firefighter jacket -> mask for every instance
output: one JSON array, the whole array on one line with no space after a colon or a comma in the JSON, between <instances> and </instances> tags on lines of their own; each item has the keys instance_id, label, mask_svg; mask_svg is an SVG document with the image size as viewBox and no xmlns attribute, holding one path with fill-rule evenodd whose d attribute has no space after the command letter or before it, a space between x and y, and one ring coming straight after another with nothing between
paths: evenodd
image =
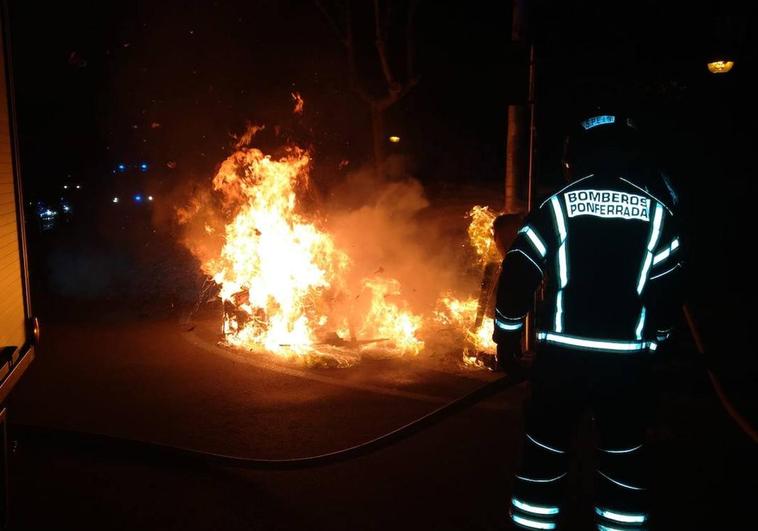
<instances>
[{"instance_id":1,"label":"firefighter jacket","mask_svg":"<svg viewBox=\"0 0 758 531\"><path fill-rule=\"evenodd\" d=\"M498 287L493 338L498 343L506 343L523 330L525 317L532 307L536 288L544 281L544 297L538 306L536 327L537 341L565 348L630 354L655 350L668 335L680 305L678 295L682 264L682 251L673 195L661 193L664 189L608 173L589 175L573 182L544 201L530 213L505 257Z\"/></svg>"}]
</instances>

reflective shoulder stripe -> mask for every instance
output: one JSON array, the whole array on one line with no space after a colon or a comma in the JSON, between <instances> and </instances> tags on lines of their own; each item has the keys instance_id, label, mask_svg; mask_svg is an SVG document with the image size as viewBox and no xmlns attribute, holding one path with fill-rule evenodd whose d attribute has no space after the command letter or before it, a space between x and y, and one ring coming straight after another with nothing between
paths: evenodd
<instances>
[{"instance_id":1,"label":"reflective shoulder stripe","mask_svg":"<svg viewBox=\"0 0 758 531\"><path fill-rule=\"evenodd\" d=\"M666 202L661 201L655 196L645 189L641 187L629 180L620 176L619 179L627 183L641 191L651 197L665 208L673 216L673 211L664 203Z\"/></svg>"},{"instance_id":2,"label":"reflective shoulder stripe","mask_svg":"<svg viewBox=\"0 0 758 531\"><path fill-rule=\"evenodd\" d=\"M513 253L519 253L525 256L536 268L539 272L540 276L544 276L544 273L542 269L537 263L534 259L533 259L526 253L520 249L513 249L507 252L506 255Z\"/></svg>"},{"instance_id":3,"label":"reflective shoulder stripe","mask_svg":"<svg viewBox=\"0 0 758 531\"><path fill-rule=\"evenodd\" d=\"M562 242L566 239L567 233L566 225L560 201L557 196L553 196L550 201L552 206L556 224L558 228L560 241Z\"/></svg>"},{"instance_id":4,"label":"reflective shoulder stripe","mask_svg":"<svg viewBox=\"0 0 758 531\"><path fill-rule=\"evenodd\" d=\"M543 241L534 229L527 225L518 232L523 233L528 237L530 241L541 257L545 257L547 250L545 245Z\"/></svg>"},{"instance_id":5,"label":"reflective shoulder stripe","mask_svg":"<svg viewBox=\"0 0 758 531\"><path fill-rule=\"evenodd\" d=\"M572 182L542 202L539 206L540 209L547 203L551 201L555 197L559 195L569 188L581 182L594 176L594 174L590 174L577 180Z\"/></svg>"}]
</instances>

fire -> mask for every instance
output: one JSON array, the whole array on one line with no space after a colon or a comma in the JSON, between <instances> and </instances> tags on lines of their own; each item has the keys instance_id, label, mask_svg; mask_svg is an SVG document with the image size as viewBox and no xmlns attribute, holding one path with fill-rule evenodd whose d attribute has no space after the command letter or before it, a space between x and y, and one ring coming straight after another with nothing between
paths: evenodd
<instances>
[{"instance_id":1,"label":"fire","mask_svg":"<svg viewBox=\"0 0 758 531\"><path fill-rule=\"evenodd\" d=\"M468 227L469 243L476 253L483 272L484 292L479 298L458 299L449 293L439 299L438 304L439 309L434 314L438 323L456 328L464 337L463 360L466 365L480 367L485 366L478 354L495 355L496 345L492 339L494 319L487 316L491 300L494 295L494 285L490 284L497 271L496 263L499 257L493 238L492 224L497 214L485 206L474 206L466 216L471 220Z\"/></svg>"},{"instance_id":2,"label":"fire","mask_svg":"<svg viewBox=\"0 0 758 531\"><path fill-rule=\"evenodd\" d=\"M471 220L468 229L469 242L476 252L482 265L497 260L497 253L493 238L493 223L497 214L485 206L474 206L467 215Z\"/></svg>"},{"instance_id":3,"label":"fire","mask_svg":"<svg viewBox=\"0 0 758 531\"><path fill-rule=\"evenodd\" d=\"M494 354L497 346L492 339L494 322L492 317L483 317L480 325L476 326L477 313L481 311L479 307L479 301L475 298L459 299L447 294L439 299L438 309L435 313L435 319L441 324L454 327L464 334L465 343L463 355L464 362L471 364L476 357L477 353Z\"/></svg>"},{"instance_id":4,"label":"fire","mask_svg":"<svg viewBox=\"0 0 758 531\"><path fill-rule=\"evenodd\" d=\"M256 148L241 147L223 162L213 180L213 189L221 194L225 211L231 219L224 227L224 242L219 255L202 264L202 268L220 287L219 295L224 304L223 334L228 345L253 350L263 350L278 354L307 354L318 351L320 345L338 346L347 343L362 344L381 341L383 349L401 353L417 354L424 345L416 336L423 319L405 308L400 299L400 285L395 279L378 277L362 280L359 297L369 305L353 308L341 315L337 313L338 301L351 300L350 289L345 280L351 264L349 256L335 245L332 237L313 219L300 211L299 196L308 186L311 158L308 152L292 145L281 158L275 159ZM178 213L185 217L190 214L185 210Z\"/></svg>"},{"instance_id":5,"label":"fire","mask_svg":"<svg viewBox=\"0 0 758 531\"><path fill-rule=\"evenodd\" d=\"M290 93L295 104L293 111L294 114L302 114L304 109L304 101L301 95L297 92Z\"/></svg>"}]
</instances>

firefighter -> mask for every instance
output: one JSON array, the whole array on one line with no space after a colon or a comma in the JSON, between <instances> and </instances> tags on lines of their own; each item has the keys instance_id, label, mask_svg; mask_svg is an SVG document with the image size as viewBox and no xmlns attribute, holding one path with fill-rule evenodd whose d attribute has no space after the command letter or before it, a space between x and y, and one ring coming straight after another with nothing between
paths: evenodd
<instances>
[{"instance_id":1,"label":"firefighter","mask_svg":"<svg viewBox=\"0 0 758 531\"><path fill-rule=\"evenodd\" d=\"M499 367L512 371L518 369L525 318L532 307L537 287L544 286L536 317L536 353L530 376L530 395L525 405L523 453L513 486L510 513L512 524L519 529L560 529L565 510L564 497L572 432L587 409L591 410L597 435L594 512L596 527L600 531L649 529L644 438L650 401L648 385L652 355L669 337L679 306L678 295L682 264L682 248L676 213L676 193L651 160L633 121L621 114L608 112L589 115L567 137L562 165L569 184L541 202L529 213L504 259L497 294L494 337Z\"/></svg>"}]
</instances>

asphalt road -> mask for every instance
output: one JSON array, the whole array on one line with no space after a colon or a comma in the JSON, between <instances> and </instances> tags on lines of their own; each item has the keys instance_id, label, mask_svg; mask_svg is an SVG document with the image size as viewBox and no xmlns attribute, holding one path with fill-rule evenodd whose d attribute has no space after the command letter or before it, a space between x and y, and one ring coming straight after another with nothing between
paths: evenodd
<instances>
[{"instance_id":1,"label":"asphalt road","mask_svg":"<svg viewBox=\"0 0 758 531\"><path fill-rule=\"evenodd\" d=\"M313 368L257 354L231 352L215 345L215 321L205 319L189 332L177 319L136 319L129 322L77 322L48 323L37 360L11 402L11 422L101 433L231 454L269 458L300 457L344 448L392 430L496 378L492 373L460 368L451 356L364 360L346 369ZM511 477L518 453L522 403L527 387L522 384L451 417L399 444L351 461L303 471L242 471L211 467L187 467L129 457L120 458L20 440L11 460L12 521L17 529L180 529L184 530L289 529L504 529ZM752 504L758 491L756 450L723 413L698 366L689 355L680 354L659 367L659 386L664 388L651 436L656 471L655 498L663 529L751 529L753 520ZM571 492L576 530L589 525L588 426L577 436L577 452L582 458L575 471Z\"/></svg>"}]
</instances>

